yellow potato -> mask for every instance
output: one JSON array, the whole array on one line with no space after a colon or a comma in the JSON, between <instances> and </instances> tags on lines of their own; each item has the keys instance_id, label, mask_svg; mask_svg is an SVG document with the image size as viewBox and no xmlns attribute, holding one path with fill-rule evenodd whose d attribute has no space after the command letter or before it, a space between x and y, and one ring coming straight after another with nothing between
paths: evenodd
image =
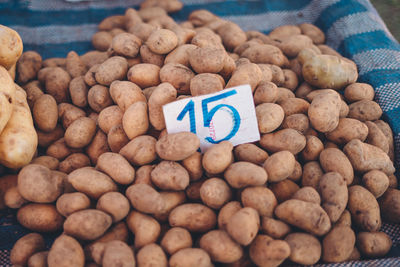
<instances>
[{"instance_id":1,"label":"yellow potato","mask_svg":"<svg viewBox=\"0 0 400 267\"><path fill-rule=\"evenodd\" d=\"M0 43L2 44L0 47L0 65L8 69L14 65L17 61L21 55L23 51L23 44L21 38L17 32L10 28L0 24Z\"/></svg>"}]
</instances>

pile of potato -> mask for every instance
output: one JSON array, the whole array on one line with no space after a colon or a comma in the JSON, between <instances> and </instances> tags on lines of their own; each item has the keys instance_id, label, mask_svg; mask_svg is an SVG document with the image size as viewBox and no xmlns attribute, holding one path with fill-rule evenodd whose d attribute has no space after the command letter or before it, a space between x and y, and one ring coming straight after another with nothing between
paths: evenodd
<instances>
[{"instance_id":1,"label":"pile of potato","mask_svg":"<svg viewBox=\"0 0 400 267\"><path fill-rule=\"evenodd\" d=\"M181 3L175 1L145 1L139 10L129 8L124 15L109 16L99 24L99 30L93 37L93 46L97 49L80 56L72 50L66 58L43 59L34 51L24 52L17 64L17 81L25 89L37 132L39 148L36 157L15 175L5 175L0 181L6 190L0 206L18 209L17 218L20 224L34 232L19 239L11 252L11 262L17 266L41 267L86 266L152 266L207 267L216 265L231 266L277 266L285 262L308 265L320 262L340 262L360 259L382 257L390 250L392 242L387 234L379 232L382 222L400 223L400 194L395 177L393 135L389 125L381 120L382 110L374 100L374 90L370 85L356 82L358 75L356 65L324 44L325 37L322 31L310 24L280 26L267 35L256 31L244 31L236 24L222 19L205 10L191 12L188 20L178 24L166 13L181 9ZM251 84L261 139L256 143L233 146L228 140L214 145L203 154L197 152L200 142L195 134L188 132L170 134L166 132L162 106L179 99L216 92L242 84ZM41 232L62 232L47 251Z\"/></svg>"}]
</instances>

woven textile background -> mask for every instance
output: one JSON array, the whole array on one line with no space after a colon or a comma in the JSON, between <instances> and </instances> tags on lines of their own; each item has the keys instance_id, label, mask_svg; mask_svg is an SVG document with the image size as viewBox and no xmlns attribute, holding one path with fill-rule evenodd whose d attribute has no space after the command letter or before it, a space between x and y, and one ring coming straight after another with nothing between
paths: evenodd
<instances>
[{"instance_id":1,"label":"woven textile background","mask_svg":"<svg viewBox=\"0 0 400 267\"><path fill-rule=\"evenodd\" d=\"M375 88L377 100L384 112L384 118L392 126L395 138L397 162L395 167L400 168L400 45L391 35L370 2L365 0L234 0L183 0L185 7L179 12L172 15L177 21L185 20L190 12L196 9L207 9L224 18L236 22L245 30L258 30L266 33L278 26L286 24L297 24L305 22L314 23L324 31L329 45L357 63L360 74L359 81L369 83ZM23 40L25 50L35 50L45 58L52 57L65 57L70 50L74 50L80 54L92 49L90 42L92 34L96 32L96 25L107 16L115 14L123 14L126 7L136 7L141 0L94 0L90 1L56 0L0 0L0 24L10 26L19 32ZM10 250L18 238L29 232L17 224L14 214L10 211L0 213L0 266L11 266L8 259ZM393 241L393 247L386 259L359 261L343 264L331 264L322 266L400 266L400 225L383 224L382 230L390 235ZM49 245L55 235L45 235Z\"/></svg>"}]
</instances>

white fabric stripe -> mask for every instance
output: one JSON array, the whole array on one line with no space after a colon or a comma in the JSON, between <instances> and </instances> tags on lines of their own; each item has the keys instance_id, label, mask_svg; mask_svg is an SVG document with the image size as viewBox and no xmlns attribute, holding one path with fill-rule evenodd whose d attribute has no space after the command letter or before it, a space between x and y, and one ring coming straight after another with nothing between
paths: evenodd
<instances>
[{"instance_id":1,"label":"white fabric stripe","mask_svg":"<svg viewBox=\"0 0 400 267\"><path fill-rule=\"evenodd\" d=\"M384 26L379 19L379 17L368 11L364 12L361 12L349 15L341 18L334 23L333 24L326 33L327 40L327 44L331 46L332 48L337 49L343 40L348 37L355 34L359 34L369 32L380 30L385 30Z\"/></svg>"},{"instance_id":2,"label":"white fabric stripe","mask_svg":"<svg viewBox=\"0 0 400 267\"><path fill-rule=\"evenodd\" d=\"M386 70L395 69L400 69L400 51L398 51L387 49L377 49L373 50L370 50L353 55L352 58L359 66L360 70L359 74L362 75L365 73L375 70L382 69L388 69Z\"/></svg>"},{"instance_id":3,"label":"white fabric stripe","mask_svg":"<svg viewBox=\"0 0 400 267\"><path fill-rule=\"evenodd\" d=\"M29 3L28 8L35 11L51 11L74 10L83 10L91 8L99 9L103 9L118 8L118 7L125 8L131 7L139 4L144 0L90 0L75 2L70 1L70 2L63 0L53 0L49 1L37 0L28 0Z\"/></svg>"},{"instance_id":4,"label":"white fabric stripe","mask_svg":"<svg viewBox=\"0 0 400 267\"><path fill-rule=\"evenodd\" d=\"M92 36L97 30L97 24L82 24L84 25L72 26L46 26L36 27L14 26L9 26L19 33L22 39L25 44L36 45L45 44L60 44L69 42L86 41L91 41Z\"/></svg>"},{"instance_id":5,"label":"white fabric stripe","mask_svg":"<svg viewBox=\"0 0 400 267\"><path fill-rule=\"evenodd\" d=\"M323 10L332 5L340 1L341 0L323 1L318 0L314 0L303 9L291 11L285 11L271 12L263 13L255 15L231 16L227 16L223 18L234 22L241 26L244 30L249 30L268 31L279 26L289 24L298 24L307 22L311 23L315 22Z\"/></svg>"},{"instance_id":6,"label":"white fabric stripe","mask_svg":"<svg viewBox=\"0 0 400 267\"><path fill-rule=\"evenodd\" d=\"M376 97L376 99L379 103L383 111L387 111L392 110L400 106L400 83L389 83L384 85L383 85L375 89Z\"/></svg>"}]
</instances>

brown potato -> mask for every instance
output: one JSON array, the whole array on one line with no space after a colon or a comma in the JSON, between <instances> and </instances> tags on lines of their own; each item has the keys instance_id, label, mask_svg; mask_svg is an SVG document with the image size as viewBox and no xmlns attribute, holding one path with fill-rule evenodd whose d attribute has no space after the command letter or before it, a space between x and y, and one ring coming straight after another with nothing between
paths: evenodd
<instances>
[{"instance_id":1,"label":"brown potato","mask_svg":"<svg viewBox=\"0 0 400 267\"><path fill-rule=\"evenodd\" d=\"M131 266L135 264L135 259L134 254L131 248L124 242L118 240L115 240L111 241L106 244L102 260L102 266L107 267L114 267L118 266L125 267Z\"/></svg>"},{"instance_id":2,"label":"brown potato","mask_svg":"<svg viewBox=\"0 0 400 267\"><path fill-rule=\"evenodd\" d=\"M293 173L295 166L295 161L296 161L294 156L291 152L287 151L279 151L269 156L265 162L263 166L266 171L268 175L268 180L271 182L278 182L283 180L289 177Z\"/></svg>"},{"instance_id":3,"label":"brown potato","mask_svg":"<svg viewBox=\"0 0 400 267\"><path fill-rule=\"evenodd\" d=\"M200 141L196 135L190 132L179 132L181 133L169 134L165 135L158 140L156 144L156 149L157 153L162 159L167 160L171 160L176 161L183 160L191 155L196 152L200 145Z\"/></svg>"},{"instance_id":4,"label":"brown potato","mask_svg":"<svg viewBox=\"0 0 400 267\"><path fill-rule=\"evenodd\" d=\"M160 246L156 244L148 244L139 250L136 256L136 258L138 266L149 267L153 266L166 267L168 266L168 261L166 256L164 252Z\"/></svg>"},{"instance_id":5,"label":"brown potato","mask_svg":"<svg viewBox=\"0 0 400 267\"><path fill-rule=\"evenodd\" d=\"M224 67L226 54L224 50L219 47L215 47L210 46L206 47L198 47L190 51L189 57L189 61L191 66L196 73L217 73L221 71Z\"/></svg>"},{"instance_id":6,"label":"brown potato","mask_svg":"<svg viewBox=\"0 0 400 267\"><path fill-rule=\"evenodd\" d=\"M245 50L241 55L241 57L243 57L248 58L251 62L255 63L270 64L276 65L280 67L282 67L288 60L279 48L275 46L267 44L258 44L250 47Z\"/></svg>"},{"instance_id":7,"label":"brown potato","mask_svg":"<svg viewBox=\"0 0 400 267\"><path fill-rule=\"evenodd\" d=\"M153 170L151 173L151 179L154 184L159 188L163 190L172 190L176 191L183 190L189 185L189 175L185 168L178 163L173 161L161 161Z\"/></svg>"},{"instance_id":8,"label":"brown potato","mask_svg":"<svg viewBox=\"0 0 400 267\"><path fill-rule=\"evenodd\" d=\"M357 119L363 122L366 121L372 121L377 120L381 117L383 112L378 103L375 102L371 100L360 100L349 105L349 112L348 117L351 118Z\"/></svg>"},{"instance_id":9,"label":"brown potato","mask_svg":"<svg viewBox=\"0 0 400 267\"><path fill-rule=\"evenodd\" d=\"M338 126L332 131L325 134L327 139L338 144L345 144L349 142L354 139L358 139L363 141L367 138L368 134L368 127L363 123L358 120L350 118L340 118Z\"/></svg>"},{"instance_id":10,"label":"brown potato","mask_svg":"<svg viewBox=\"0 0 400 267\"><path fill-rule=\"evenodd\" d=\"M123 111L127 110L129 106L130 106L134 103L140 101L146 102L146 99L140 87L133 83L128 81L115 81L111 83L109 92L112 99L120 108Z\"/></svg>"},{"instance_id":11,"label":"brown potato","mask_svg":"<svg viewBox=\"0 0 400 267\"><path fill-rule=\"evenodd\" d=\"M117 191L117 186L109 176L98 171L91 167L86 167L75 170L68 175L68 180L76 190L85 194L92 198L97 199L102 195L108 192Z\"/></svg>"},{"instance_id":12,"label":"brown potato","mask_svg":"<svg viewBox=\"0 0 400 267\"><path fill-rule=\"evenodd\" d=\"M364 256L373 258L382 257L386 255L389 251L392 246L392 241L390 237L386 233L382 232L361 232L357 234L357 246L360 251Z\"/></svg>"},{"instance_id":13,"label":"brown potato","mask_svg":"<svg viewBox=\"0 0 400 267\"><path fill-rule=\"evenodd\" d=\"M160 69L157 65L145 63L141 63L143 64L138 64L131 67L128 72L128 80L136 84L143 89L147 87L156 86L161 83L160 82L159 73L160 73Z\"/></svg>"},{"instance_id":14,"label":"brown potato","mask_svg":"<svg viewBox=\"0 0 400 267\"><path fill-rule=\"evenodd\" d=\"M374 98L375 93L373 88L371 85L364 83L354 83L352 84L351 84L345 88L344 93L345 99L349 102L354 102L364 100L368 100L372 101Z\"/></svg>"},{"instance_id":15,"label":"brown potato","mask_svg":"<svg viewBox=\"0 0 400 267\"><path fill-rule=\"evenodd\" d=\"M301 50L311 47L313 43L312 39L306 35L299 34L297 35L290 35L285 37L281 39L281 44L280 42L279 47L285 55L291 58L296 57Z\"/></svg>"},{"instance_id":16,"label":"brown potato","mask_svg":"<svg viewBox=\"0 0 400 267\"><path fill-rule=\"evenodd\" d=\"M132 183L135 177L135 170L124 157L116 153L106 152L101 155L98 159L96 168L104 172L110 176L114 181L120 184L128 184ZM115 166L119 166L116 170Z\"/></svg>"},{"instance_id":17,"label":"brown potato","mask_svg":"<svg viewBox=\"0 0 400 267\"><path fill-rule=\"evenodd\" d=\"M25 51L21 56L17 63L18 81L19 84L25 84L30 81L36 78L38 72L42 67L42 58L37 52L33 51Z\"/></svg>"},{"instance_id":18,"label":"brown potato","mask_svg":"<svg viewBox=\"0 0 400 267\"><path fill-rule=\"evenodd\" d=\"M268 153L266 152L262 149L253 144L243 144L236 146L234 150L234 154L237 161L244 161L256 164L257 165L263 164L268 157Z\"/></svg>"},{"instance_id":19,"label":"brown potato","mask_svg":"<svg viewBox=\"0 0 400 267\"><path fill-rule=\"evenodd\" d=\"M187 67L181 64L177 63L168 63L163 66L160 70L160 78L161 82L167 82L171 84L176 89L178 93L183 94L188 94L190 91L190 87L192 78L196 75Z\"/></svg>"},{"instance_id":20,"label":"brown potato","mask_svg":"<svg viewBox=\"0 0 400 267\"><path fill-rule=\"evenodd\" d=\"M321 256L321 245L319 240L313 236L309 234L303 233L290 233L284 240L289 244L291 252L290 253L289 259L295 263L305 265L310 265L314 264L318 262Z\"/></svg>"},{"instance_id":21,"label":"brown potato","mask_svg":"<svg viewBox=\"0 0 400 267\"><path fill-rule=\"evenodd\" d=\"M378 203L374 196L368 190L363 187L358 185L353 186L349 187L349 191L348 202L347 206L352 216L352 219L355 224L363 230L370 231L377 231L381 226L381 222L380 211Z\"/></svg>"},{"instance_id":22,"label":"brown potato","mask_svg":"<svg viewBox=\"0 0 400 267\"><path fill-rule=\"evenodd\" d=\"M135 235L134 245L135 249L138 249L149 244L156 242L160 234L160 224L152 217L141 213L136 211L131 211L127 217L126 222L128 226L130 231Z\"/></svg>"},{"instance_id":23,"label":"brown potato","mask_svg":"<svg viewBox=\"0 0 400 267\"><path fill-rule=\"evenodd\" d=\"M270 186L271 191L273 192L275 196L278 201L278 203L280 203L292 198L293 195L299 190L299 186L294 182L288 179L275 183L272 183Z\"/></svg>"},{"instance_id":24,"label":"brown potato","mask_svg":"<svg viewBox=\"0 0 400 267\"><path fill-rule=\"evenodd\" d=\"M202 154L199 152L195 152L190 156L186 158L181 162L183 166L188 171L191 182L199 179L203 176L202 157Z\"/></svg>"},{"instance_id":25,"label":"brown potato","mask_svg":"<svg viewBox=\"0 0 400 267\"><path fill-rule=\"evenodd\" d=\"M203 183L200 188L200 196L203 203L210 207L215 209L219 209L226 203L231 199L232 195L231 189L225 181L221 179L217 178L210 178Z\"/></svg>"},{"instance_id":26,"label":"brown potato","mask_svg":"<svg viewBox=\"0 0 400 267\"><path fill-rule=\"evenodd\" d=\"M148 102L149 108L148 106L149 112L149 117L151 125L157 130L162 130L166 127L165 122L162 106L168 103L175 101L177 96L177 92L175 88L171 84L167 83L163 83L158 85L151 95Z\"/></svg>"},{"instance_id":27,"label":"brown potato","mask_svg":"<svg viewBox=\"0 0 400 267\"><path fill-rule=\"evenodd\" d=\"M322 258L324 262L342 262L347 260L350 256L353 250L356 241L356 237L354 231L348 226L335 226L324 238L322 242L322 246L323 252Z\"/></svg>"},{"instance_id":28,"label":"brown potato","mask_svg":"<svg viewBox=\"0 0 400 267\"><path fill-rule=\"evenodd\" d=\"M59 166L59 160L53 157L49 156L41 156L34 158L31 162L31 164L38 164L46 167L52 170L57 170Z\"/></svg>"},{"instance_id":29,"label":"brown potato","mask_svg":"<svg viewBox=\"0 0 400 267\"><path fill-rule=\"evenodd\" d=\"M385 193L379 200L380 210L381 208L382 217L384 221L392 223L396 223L400 222L400 215L399 217L400 211L398 203L400 202L400 190L397 190L397 188L389 188Z\"/></svg>"},{"instance_id":30,"label":"brown potato","mask_svg":"<svg viewBox=\"0 0 400 267\"><path fill-rule=\"evenodd\" d=\"M363 186L367 189L377 198L378 198L383 195L388 188L389 186L389 179L387 175L381 171L377 170L373 170L368 172L363 175L362 182Z\"/></svg>"},{"instance_id":31,"label":"brown potato","mask_svg":"<svg viewBox=\"0 0 400 267\"><path fill-rule=\"evenodd\" d=\"M102 63L100 65L97 70L95 74L95 78L98 83L102 85L110 85L113 81L117 80L121 80L126 77L126 75L128 71L128 64L126 59L122 57L118 56L114 56L109 58Z\"/></svg>"},{"instance_id":32,"label":"brown potato","mask_svg":"<svg viewBox=\"0 0 400 267\"><path fill-rule=\"evenodd\" d=\"M245 207L233 214L227 223L226 230L231 237L237 242L242 245L246 246L250 244L254 239L259 231L260 225L260 220L258 212L254 209L249 207Z\"/></svg>"},{"instance_id":33,"label":"brown potato","mask_svg":"<svg viewBox=\"0 0 400 267\"><path fill-rule=\"evenodd\" d=\"M268 217L269 216L263 216L262 218L261 231L266 234L272 237L273 238L280 239L284 237L291 232L291 227L287 224L282 221Z\"/></svg>"},{"instance_id":34,"label":"brown potato","mask_svg":"<svg viewBox=\"0 0 400 267\"><path fill-rule=\"evenodd\" d=\"M258 126L260 133L268 133L272 132L277 129L281 125L283 121L285 116L284 111L280 105L272 103L263 103L257 106L256 107L256 114L257 118Z\"/></svg>"},{"instance_id":35,"label":"brown potato","mask_svg":"<svg viewBox=\"0 0 400 267\"><path fill-rule=\"evenodd\" d=\"M30 257L27 264L28 264L28 267L43 267L47 266L47 259L49 251L43 251L34 254Z\"/></svg>"},{"instance_id":36,"label":"brown potato","mask_svg":"<svg viewBox=\"0 0 400 267\"><path fill-rule=\"evenodd\" d=\"M164 62L166 56L164 55L155 53L149 49L148 45L144 44L140 47L140 56L141 62L139 62L136 64L143 63L147 63L156 65L160 67L160 68L163 66Z\"/></svg>"},{"instance_id":37,"label":"brown potato","mask_svg":"<svg viewBox=\"0 0 400 267\"><path fill-rule=\"evenodd\" d=\"M306 135L306 145L302 152L301 153L302 158L306 161L311 161L316 160L318 159L321 152L324 148L324 146L320 139L318 137L311 135Z\"/></svg>"},{"instance_id":38,"label":"brown potato","mask_svg":"<svg viewBox=\"0 0 400 267\"><path fill-rule=\"evenodd\" d=\"M87 117L81 117L76 120L66 129L65 134L65 141L68 146L72 148L80 148L84 147L89 144L92 140L96 130L96 125L95 121Z\"/></svg>"},{"instance_id":39,"label":"brown potato","mask_svg":"<svg viewBox=\"0 0 400 267\"><path fill-rule=\"evenodd\" d=\"M278 87L273 82L269 82L261 81L255 90L254 95L254 101L255 105L258 105L262 103L273 103L277 100L278 96ZM269 69L271 68L267 67L265 67Z\"/></svg>"},{"instance_id":40,"label":"brown potato","mask_svg":"<svg viewBox=\"0 0 400 267\"><path fill-rule=\"evenodd\" d=\"M222 90L223 90L224 85L225 84L221 82L221 78L218 74L210 73L201 73L191 78L190 83L190 93L192 96L196 96L214 93L218 92Z\"/></svg>"},{"instance_id":41,"label":"brown potato","mask_svg":"<svg viewBox=\"0 0 400 267\"><path fill-rule=\"evenodd\" d=\"M384 133L375 123L370 121L366 121L365 124L368 128L368 135L366 141L366 143L373 145L381 149L387 154L389 153L389 143L387 138Z\"/></svg>"},{"instance_id":42,"label":"brown potato","mask_svg":"<svg viewBox=\"0 0 400 267\"><path fill-rule=\"evenodd\" d=\"M209 267L214 266L212 265L210 257L207 252L202 249L198 248L183 248L175 253L171 256L169 262L169 266L174 267L189 267L193 266L204 267Z\"/></svg>"},{"instance_id":43,"label":"brown potato","mask_svg":"<svg viewBox=\"0 0 400 267\"><path fill-rule=\"evenodd\" d=\"M62 122L63 126L65 129L69 127L76 119L86 116L86 112L79 108L67 103L62 103L58 105L58 115Z\"/></svg>"},{"instance_id":44,"label":"brown potato","mask_svg":"<svg viewBox=\"0 0 400 267\"><path fill-rule=\"evenodd\" d=\"M240 245L235 242L225 231L219 230L213 230L201 236L200 243L200 248L204 249L210 256L212 260L216 262L229 263L235 262L241 258L243 254L243 251Z\"/></svg>"},{"instance_id":45,"label":"brown potato","mask_svg":"<svg viewBox=\"0 0 400 267\"><path fill-rule=\"evenodd\" d=\"M20 238L14 245L10 253L10 260L12 264L17 265L25 266L27 263L29 258L35 253L45 249L45 242L43 238L40 234L34 233L30 233Z\"/></svg>"},{"instance_id":46,"label":"brown potato","mask_svg":"<svg viewBox=\"0 0 400 267\"><path fill-rule=\"evenodd\" d=\"M27 200L23 198L21 194L19 192L17 187L16 186L8 189L5 193L3 198L5 206L6 206L13 209L17 209L21 207L28 202Z\"/></svg>"},{"instance_id":47,"label":"brown potato","mask_svg":"<svg viewBox=\"0 0 400 267\"><path fill-rule=\"evenodd\" d=\"M285 241L281 240L275 240L270 237L266 235L258 235L250 247L249 252L251 260L258 266L262 267L267 266L277 266L281 264L284 260L290 256L290 248L289 244Z\"/></svg>"},{"instance_id":48,"label":"brown potato","mask_svg":"<svg viewBox=\"0 0 400 267\"><path fill-rule=\"evenodd\" d=\"M306 23L302 23L304 24L297 25L300 27L302 34L304 34L311 38L314 44L323 44L325 41L325 36L324 34L319 28L312 24Z\"/></svg>"},{"instance_id":49,"label":"brown potato","mask_svg":"<svg viewBox=\"0 0 400 267\"><path fill-rule=\"evenodd\" d=\"M59 169L59 171L63 172L67 174L79 168L86 167L91 165L89 157L85 154L81 153L74 153L70 155L64 160L65 161L60 162Z\"/></svg>"},{"instance_id":50,"label":"brown potato","mask_svg":"<svg viewBox=\"0 0 400 267\"><path fill-rule=\"evenodd\" d=\"M244 43L247 39L246 33L236 24L232 22L227 22L220 26L217 30L217 32L220 36L226 49L231 51L236 47Z\"/></svg>"},{"instance_id":51,"label":"brown potato","mask_svg":"<svg viewBox=\"0 0 400 267\"><path fill-rule=\"evenodd\" d=\"M148 164L154 161L157 157L156 150L155 146L157 141L154 137L147 135L143 135L137 137L133 139L120 150L120 154L126 158L131 164L136 165L143 165Z\"/></svg>"},{"instance_id":52,"label":"brown potato","mask_svg":"<svg viewBox=\"0 0 400 267\"><path fill-rule=\"evenodd\" d=\"M179 251L179 250L192 247L192 238L190 234L186 229L179 227L176 227L169 229L165 234L160 243L162 248L170 255L172 255Z\"/></svg>"},{"instance_id":53,"label":"brown potato","mask_svg":"<svg viewBox=\"0 0 400 267\"><path fill-rule=\"evenodd\" d=\"M18 210L17 217L18 222L23 226L28 229L32 231L43 232L54 232L62 229L64 219L57 211L55 205L49 204L41 204L31 203L22 207Z\"/></svg>"},{"instance_id":54,"label":"brown potato","mask_svg":"<svg viewBox=\"0 0 400 267\"><path fill-rule=\"evenodd\" d=\"M77 238L81 240L93 240L103 235L107 229L111 226L112 222L112 217L102 211L94 209L88 209L77 211L68 216L64 223L64 232L67 234Z\"/></svg>"},{"instance_id":55,"label":"brown potato","mask_svg":"<svg viewBox=\"0 0 400 267\"><path fill-rule=\"evenodd\" d=\"M325 211L317 204L294 199L291 199L284 202L277 206L274 212L277 217L283 221L302 229L312 234L319 236L325 235L330 229L331 225L329 217Z\"/></svg>"},{"instance_id":56,"label":"brown potato","mask_svg":"<svg viewBox=\"0 0 400 267\"><path fill-rule=\"evenodd\" d=\"M145 134L147 131L149 126L149 122L147 110L147 103L139 101L133 104L127 109L123 115L122 120L122 125L125 132L129 139L131 140L136 137Z\"/></svg>"},{"instance_id":57,"label":"brown potato","mask_svg":"<svg viewBox=\"0 0 400 267\"><path fill-rule=\"evenodd\" d=\"M122 194L118 192L110 192L103 194L98 200L96 205L96 209L103 211L111 216L113 224L120 221L125 218L128 214L130 209L130 205L128 199Z\"/></svg>"},{"instance_id":58,"label":"brown potato","mask_svg":"<svg viewBox=\"0 0 400 267\"><path fill-rule=\"evenodd\" d=\"M71 98L71 100L74 105L82 108L87 106L88 102L87 97L88 90L88 86L85 82L85 80L83 76L79 76L73 79L72 79L69 85L69 91ZM92 86L96 84L88 84Z\"/></svg>"},{"instance_id":59,"label":"brown potato","mask_svg":"<svg viewBox=\"0 0 400 267\"><path fill-rule=\"evenodd\" d=\"M46 92L52 96L53 96L57 103L68 102L69 97L68 92L69 84L71 80L71 78L69 74L63 69L59 67L55 67L50 69L45 77L45 84Z\"/></svg>"},{"instance_id":60,"label":"brown potato","mask_svg":"<svg viewBox=\"0 0 400 267\"><path fill-rule=\"evenodd\" d=\"M67 235L63 234L57 238L54 242L51 247L48 255L47 262L49 267L68 267L70 266L83 267L85 263L85 259L84 252L81 246L78 241L71 237Z\"/></svg>"},{"instance_id":61,"label":"brown potato","mask_svg":"<svg viewBox=\"0 0 400 267\"><path fill-rule=\"evenodd\" d=\"M257 210L260 216L265 216L272 217L274 210L277 205L277 200L273 192L269 188L262 186L255 187L249 187L244 189L241 194L241 200L244 207L249 207L253 208Z\"/></svg>"},{"instance_id":62,"label":"brown potato","mask_svg":"<svg viewBox=\"0 0 400 267\"><path fill-rule=\"evenodd\" d=\"M265 134L261 137L260 142L261 146L268 151L272 152L276 152L284 150L288 150L295 155L302 151L306 145L306 137L296 130L292 129L282 129L284 130L279 130L273 133Z\"/></svg>"},{"instance_id":63,"label":"brown potato","mask_svg":"<svg viewBox=\"0 0 400 267\"><path fill-rule=\"evenodd\" d=\"M249 162L235 162L230 165L226 170L224 174L224 177L232 188L241 188L249 186L257 186L262 185L266 183L268 178L267 172L261 167ZM267 160L268 161L269 157Z\"/></svg>"},{"instance_id":64,"label":"brown potato","mask_svg":"<svg viewBox=\"0 0 400 267\"><path fill-rule=\"evenodd\" d=\"M89 157L91 162L93 165L97 164L97 161L100 155L106 152L109 152L110 150L107 143L107 136L100 130L98 130L94 137L92 141L86 149L86 153Z\"/></svg>"},{"instance_id":65,"label":"brown potato","mask_svg":"<svg viewBox=\"0 0 400 267\"><path fill-rule=\"evenodd\" d=\"M66 58L66 69L73 79L74 78L87 74L86 73L87 71L85 63L84 63L76 52L72 51L70 52L69 52Z\"/></svg>"},{"instance_id":66,"label":"brown potato","mask_svg":"<svg viewBox=\"0 0 400 267\"><path fill-rule=\"evenodd\" d=\"M127 33L123 32L114 36L112 39L111 46L111 51L118 55L125 57L132 58L136 57L139 53L139 49L142 43L141 39L134 35L135 34Z\"/></svg>"},{"instance_id":67,"label":"brown potato","mask_svg":"<svg viewBox=\"0 0 400 267\"><path fill-rule=\"evenodd\" d=\"M44 166L35 164L29 164L23 168L20 172L18 176L18 190L23 198L29 201L40 203L50 203L55 201L62 192L62 180L52 175L51 170Z\"/></svg>"},{"instance_id":68,"label":"brown potato","mask_svg":"<svg viewBox=\"0 0 400 267\"><path fill-rule=\"evenodd\" d=\"M124 132L122 124L120 124L112 127L109 131L107 135L107 142L109 147L112 152L117 153L129 142L129 138L127 137L125 132Z\"/></svg>"},{"instance_id":69,"label":"brown potato","mask_svg":"<svg viewBox=\"0 0 400 267\"><path fill-rule=\"evenodd\" d=\"M118 125L122 123L122 119L124 114L122 110L117 105L113 105L105 108L99 113L97 121L100 128L104 133L108 133L113 126Z\"/></svg>"},{"instance_id":70,"label":"brown potato","mask_svg":"<svg viewBox=\"0 0 400 267\"><path fill-rule=\"evenodd\" d=\"M209 208L203 205L199 204L191 203L193 204L184 204L177 207L173 209L169 215L169 222L170 226L175 227L182 227L192 232L205 232L211 229L213 229L216 224L217 219L215 213Z\"/></svg>"},{"instance_id":71,"label":"brown potato","mask_svg":"<svg viewBox=\"0 0 400 267\"><path fill-rule=\"evenodd\" d=\"M329 132L333 130L338 126L339 120L341 101L340 95L332 90L331 91L319 94L314 97L308 110L308 114L312 127L321 132Z\"/></svg>"},{"instance_id":72,"label":"brown potato","mask_svg":"<svg viewBox=\"0 0 400 267\"><path fill-rule=\"evenodd\" d=\"M111 33L107 31L98 31L100 32L96 32L92 37L91 42L94 48L99 51L107 51L111 45L113 37Z\"/></svg>"},{"instance_id":73,"label":"brown potato","mask_svg":"<svg viewBox=\"0 0 400 267\"><path fill-rule=\"evenodd\" d=\"M105 108L112 105L113 104L108 88L104 86L100 85L95 85L89 89L88 94L88 103L89 105L94 111L99 112Z\"/></svg>"},{"instance_id":74,"label":"brown potato","mask_svg":"<svg viewBox=\"0 0 400 267\"><path fill-rule=\"evenodd\" d=\"M130 202L135 209L143 213L156 214L162 213L166 209L166 205L160 193L156 191L153 187L147 184L136 184L129 186L125 193Z\"/></svg>"},{"instance_id":75,"label":"brown potato","mask_svg":"<svg viewBox=\"0 0 400 267\"><path fill-rule=\"evenodd\" d=\"M262 79L262 72L260 68L255 64L251 63L245 63L247 64L242 64L238 66L237 67L233 72L231 77L228 82L225 88L236 87L234 86L249 84L251 87L253 93L256 88L257 88Z\"/></svg>"},{"instance_id":76,"label":"brown potato","mask_svg":"<svg viewBox=\"0 0 400 267\"><path fill-rule=\"evenodd\" d=\"M166 29L159 29L150 34L146 42L146 44L149 48L149 49L155 53L160 54L166 54L173 50L178 44L178 39L176 35L173 31Z\"/></svg>"},{"instance_id":77,"label":"brown potato","mask_svg":"<svg viewBox=\"0 0 400 267\"><path fill-rule=\"evenodd\" d=\"M90 200L85 194L78 192L74 192L72 193L65 193L58 198L56 203L56 207L58 212L65 217L67 217L73 213L81 210L88 209L90 206Z\"/></svg>"},{"instance_id":78,"label":"brown potato","mask_svg":"<svg viewBox=\"0 0 400 267\"><path fill-rule=\"evenodd\" d=\"M337 172L344 178L347 185L352 184L354 177L354 173L352 165L349 160L344 153L340 150L336 148L329 148L322 150L319 157L320 163L325 172Z\"/></svg>"},{"instance_id":79,"label":"brown potato","mask_svg":"<svg viewBox=\"0 0 400 267\"><path fill-rule=\"evenodd\" d=\"M319 194L316 189L310 186L304 186L298 190L292 195L292 199L296 199L308 202L319 204L321 204L321 199Z\"/></svg>"},{"instance_id":80,"label":"brown potato","mask_svg":"<svg viewBox=\"0 0 400 267\"><path fill-rule=\"evenodd\" d=\"M223 141L218 144L214 145L206 151L203 155L202 163L203 167L208 173L212 174L216 174L221 173L229 166L233 159L232 153L233 145L228 141Z\"/></svg>"}]
</instances>

